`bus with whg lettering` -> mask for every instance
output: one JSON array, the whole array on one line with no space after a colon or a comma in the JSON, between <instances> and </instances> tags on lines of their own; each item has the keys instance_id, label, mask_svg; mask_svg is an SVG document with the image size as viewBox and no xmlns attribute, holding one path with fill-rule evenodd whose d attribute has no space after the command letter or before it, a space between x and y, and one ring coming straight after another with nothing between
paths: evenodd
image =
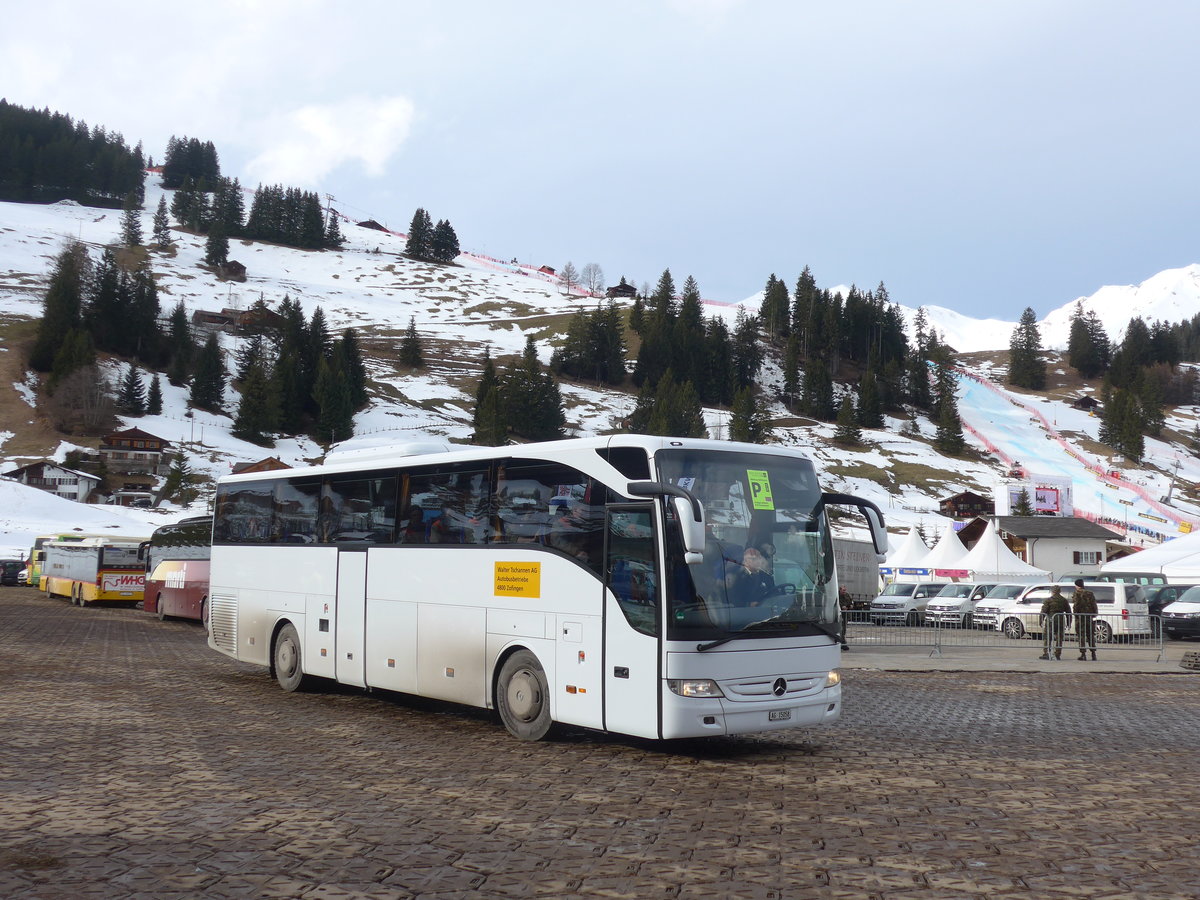
<instances>
[{"instance_id":1,"label":"bus with whg lettering","mask_svg":"<svg viewBox=\"0 0 1200 900\"><path fill-rule=\"evenodd\" d=\"M747 733L830 723L841 713L839 608L828 506L855 506L864 516L880 560L887 546L882 514L873 504L852 496L821 492L812 461L790 449L719 441L626 435L490 448L388 450L304 469L225 476L216 489L210 576L209 646L229 656L268 668L284 690L293 691L315 678L493 709L514 737L541 740L555 722L655 739Z\"/></svg>"}]
</instances>

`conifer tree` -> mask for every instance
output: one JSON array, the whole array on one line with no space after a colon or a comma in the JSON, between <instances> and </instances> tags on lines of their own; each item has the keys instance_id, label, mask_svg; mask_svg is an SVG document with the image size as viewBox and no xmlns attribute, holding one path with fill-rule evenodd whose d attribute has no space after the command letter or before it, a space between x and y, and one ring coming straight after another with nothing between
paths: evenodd
<instances>
[{"instance_id":1,"label":"conifer tree","mask_svg":"<svg viewBox=\"0 0 1200 900\"><path fill-rule=\"evenodd\" d=\"M730 422L730 440L758 444L767 443L771 436L771 430L768 416L753 388L747 386L738 391L732 406Z\"/></svg>"},{"instance_id":2,"label":"conifer tree","mask_svg":"<svg viewBox=\"0 0 1200 900\"><path fill-rule=\"evenodd\" d=\"M440 220L434 227L431 239L431 257L437 261L445 263L452 263L461 252L458 238L451 224L446 220Z\"/></svg>"},{"instance_id":3,"label":"conifer tree","mask_svg":"<svg viewBox=\"0 0 1200 900\"><path fill-rule=\"evenodd\" d=\"M95 369L96 357L95 350L90 333L82 328L75 328L68 331L54 358L48 382L48 390L53 393L59 383L78 370L85 369Z\"/></svg>"},{"instance_id":4,"label":"conifer tree","mask_svg":"<svg viewBox=\"0 0 1200 900\"><path fill-rule=\"evenodd\" d=\"M485 446L500 446L507 443L507 426L505 422L501 394L501 386L490 353L490 347L485 347L485 355L479 384L476 391L473 419L473 442Z\"/></svg>"},{"instance_id":5,"label":"conifer tree","mask_svg":"<svg viewBox=\"0 0 1200 900\"><path fill-rule=\"evenodd\" d=\"M355 332L350 328L345 328L340 342L342 356L345 361L345 369L350 396L351 408L355 411L362 409L368 402L367 386L368 380L366 368Z\"/></svg>"},{"instance_id":6,"label":"conifer tree","mask_svg":"<svg viewBox=\"0 0 1200 900\"><path fill-rule=\"evenodd\" d=\"M167 248L172 242L169 218L165 195L160 195L159 202L153 220L152 235L154 243L159 249Z\"/></svg>"},{"instance_id":7,"label":"conifer tree","mask_svg":"<svg viewBox=\"0 0 1200 900\"><path fill-rule=\"evenodd\" d=\"M763 351L758 339L760 322L758 316L747 314L744 309L739 308L733 337L732 360L735 387L739 389L754 384L763 361Z\"/></svg>"},{"instance_id":8,"label":"conifer tree","mask_svg":"<svg viewBox=\"0 0 1200 900\"><path fill-rule=\"evenodd\" d=\"M224 225L220 223L214 223L207 237L205 247L205 262L211 266L218 267L223 266L228 262L229 242L224 229Z\"/></svg>"},{"instance_id":9,"label":"conifer tree","mask_svg":"<svg viewBox=\"0 0 1200 900\"><path fill-rule=\"evenodd\" d=\"M542 370L533 336L529 334L521 359L506 375L502 382L502 398L505 416L513 431L531 440L550 440L564 437L566 418L558 385L551 374Z\"/></svg>"},{"instance_id":10,"label":"conifer tree","mask_svg":"<svg viewBox=\"0 0 1200 900\"><path fill-rule=\"evenodd\" d=\"M149 388L147 398L146 411L148 415L161 415L163 408L163 401L162 390L158 374L156 372L152 377Z\"/></svg>"},{"instance_id":11,"label":"conifer tree","mask_svg":"<svg viewBox=\"0 0 1200 900\"><path fill-rule=\"evenodd\" d=\"M786 285L772 273L769 277L765 288L759 315L763 328L768 337L778 339L785 338L790 330L791 302Z\"/></svg>"},{"instance_id":12,"label":"conifer tree","mask_svg":"<svg viewBox=\"0 0 1200 900\"><path fill-rule=\"evenodd\" d=\"M192 406L216 413L222 412L225 387L225 369L217 337L214 332L209 337L197 356L190 389L189 400Z\"/></svg>"},{"instance_id":13,"label":"conifer tree","mask_svg":"<svg viewBox=\"0 0 1200 900\"><path fill-rule=\"evenodd\" d=\"M29 360L30 368L40 372L50 372L63 344L72 331L79 328L82 321L85 298L91 273L90 260L82 244L72 241L58 254L43 304L43 314L39 322Z\"/></svg>"},{"instance_id":14,"label":"conifer tree","mask_svg":"<svg viewBox=\"0 0 1200 900\"><path fill-rule=\"evenodd\" d=\"M834 405L832 379L826 362L820 355L812 354L806 364L798 409L801 414L823 421L832 421L836 415L836 410Z\"/></svg>"},{"instance_id":15,"label":"conifer tree","mask_svg":"<svg viewBox=\"0 0 1200 900\"><path fill-rule=\"evenodd\" d=\"M421 342L415 324L415 317L410 317L410 322L406 330L405 335L401 342L399 357L402 364L415 368L424 368L426 364L424 359Z\"/></svg>"},{"instance_id":16,"label":"conifer tree","mask_svg":"<svg viewBox=\"0 0 1200 900\"><path fill-rule=\"evenodd\" d=\"M1008 377L1008 384L1032 390L1040 390L1044 387L1046 378L1045 364L1040 355L1042 351L1040 334L1037 324L1036 315L1031 307L1026 307L1022 314L1010 340L1010 363Z\"/></svg>"},{"instance_id":17,"label":"conifer tree","mask_svg":"<svg viewBox=\"0 0 1200 900\"><path fill-rule=\"evenodd\" d=\"M630 420L630 430L634 433L679 437L707 437L707 430L704 424L702 408L697 394L690 382L680 384L675 381L673 371L667 370L655 386L646 385L642 388Z\"/></svg>"},{"instance_id":18,"label":"conifer tree","mask_svg":"<svg viewBox=\"0 0 1200 900\"><path fill-rule=\"evenodd\" d=\"M324 243L326 248L333 249L340 249L344 244L344 239L339 226L338 217L336 213L330 210L325 231L325 236Z\"/></svg>"},{"instance_id":19,"label":"conifer tree","mask_svg":"<svg viewBox=\"0 0 1200 900\"><path fill-rule=\"evenodd\" d=\"M421 207L415 211L409 226L405 249L405 254L413 258L423 260L430 259L432 254L433 224L427 211Z\"/></svg>"},{"instance_id":20,"label":"conifer tree","mask_svg":"<svg viewBox=\"0 0 1200 900\"><path fill-rule=\"evenodd\" d=\"M852 394L848 391L844 396L837 415L834 441L840 444L848 446L859 446L862 442L862 435Z\"/></svg>"},{"instance_id":21,"label":"conifer tree","mask_svg":"<svg viewBox=\"0 0 1200 900\"><path fill-rule=\"evenodd\" d=\"M862 427L875 429L883 427L884 421L882 399L874 369L869 366L860 381L858 404L858 422Z\"/></svg>"},{"instance_id":22,"label":"conifer tree","mask_svg":"<svg viewBox=\"0 0 1200 900\"><path fill-rule=\"evenodd\" d=\"M121 235L123 245L130 248L140 246L143 240L143 231L141 221L141 205L137 191L130 191L125 198L121 222Z\"/></svg>"},{"instance_id":23,"label":"conifer tree","mask_svg":"<svg viewBox=\"0 0 1200 900\"><path fill-rule=\"evenodd\" d=\"M146 411L146 402L145 387L135 366L130 363L125 376L122 380L118 394L117 405L118 410L128 416L139 417L144 415Z\"/></svg>"},{"instance_id":24,"label":"conifer tree","mask_svg":"<svg viewBox=\"0 0 1200 900\"><path fill-rule=\"evenodd\" d=\"M168 332L166 338L166 346L169 357L168 379L172 385L180 386L186 383L190 375L192 358L194 354L194 349L190 325L183 302L179 300L171 312L168 321Z\"/></svg>"},{"instance_id":25,"label":"conifer tree","mask_svg":"<svg viewBox=\"0 0 1200 900\"><path fill-rule=\"evenodd\" d=\"M235 436L261 446L270 447L275 446L272 434L278 426L279 408L274 384L269 376L265 363L260 357L251 360L242 377L240 387L241 397L232 432Z\"/></svg>"},{"instance_id":26,"label":"conifer tree","mask_svg":"<svg viewBox=\"0 0 1200 900\"><path fill-rule=\"evenodd\" d=\"M1016 501L1012 508L1012 516L1029 517L1034 515L1032 504L1028 489L1022 486Z\"/></svg>"}]
</instances>

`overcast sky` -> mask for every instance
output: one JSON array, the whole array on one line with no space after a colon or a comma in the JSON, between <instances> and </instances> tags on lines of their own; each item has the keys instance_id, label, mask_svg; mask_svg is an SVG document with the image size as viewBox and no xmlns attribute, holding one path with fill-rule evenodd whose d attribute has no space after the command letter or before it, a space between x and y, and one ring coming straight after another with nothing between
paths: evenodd
<instances>
[{"instance_id":1,"label":"overcast sky","mask_svg":"<svg viewBox=\"0 0 1200 900\"><path fill-rule=\"evenodd\" d=\"M329 192L346 213L404 230L418 205L453 224L464 248L543 265L599 263L610 281L654 282L668 266L678 282L693 274L708 299L732 301L754 294L774 272L791 287L806 264L821 285L886 283L893 300L1015 320L1027 304L1041 315L1103 285L1137 283L1163 269L1200 262L1196 37L1200 30L1200 3L1008 0L993 2L803 2L799 0L593 0L534 2L257 0L190 3L40 1L7 6L0 41L0 96L23 106L48 107L119 132L158 160L170 134L214 141L226 175Z\"/></svg>"}]
</instances>

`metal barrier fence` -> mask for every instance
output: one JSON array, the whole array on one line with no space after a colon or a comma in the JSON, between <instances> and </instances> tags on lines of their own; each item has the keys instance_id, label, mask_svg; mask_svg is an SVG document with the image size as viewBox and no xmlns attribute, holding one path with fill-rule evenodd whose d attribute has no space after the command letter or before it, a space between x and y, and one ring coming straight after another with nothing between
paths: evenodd
<instances>
[{"instance_id":1,"label":"metal barrier fence","mask_svg":"<svg viewBox=\"0 0 1200 900\"><path fill-rule=\"evenodd\" d=\"M1016 613L1005 616L993 625L977 627L968 619L967 623L940 621L920 616L915 619L888 621L869 610L848 610L844 612L846 622L846 639L849 646L907 647L929 649L929 656L940 656L948 648L1042 649L1053 660L1056 650L1068 659L1075 653L1092 653L1097 647L1106 653L1136 651L1156 654L1157 662L1163 659L1163 633L1160 616L1107 614L1088 616L1057 614L1051 617L1048 626L1039 613ZM1016 629L1009 620L1015 617L1022 627Z\"/></svg>"}]
</instances>

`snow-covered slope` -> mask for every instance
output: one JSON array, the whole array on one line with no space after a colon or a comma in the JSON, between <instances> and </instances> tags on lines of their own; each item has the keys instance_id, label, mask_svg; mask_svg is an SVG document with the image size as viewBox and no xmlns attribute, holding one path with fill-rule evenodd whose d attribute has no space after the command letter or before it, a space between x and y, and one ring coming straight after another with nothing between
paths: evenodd
<instances>
[{"instance_id":1,"label":"snow-covered slope","mask_svg":"<svg viewBox=\"0 0 1200 900\"><path fill-rule=\"evenodd\" d=\"M485 345L494 356L519 353L529 333L536 337L545 362L569 314L596 301L563 294L559 285L531 268L481 257L462 256L455 267L427 265L402 258L403 237L347 224L344 250L317 253L235 240L229 255L248 266L246 283L223 283L202 266L203 238L179 232L175 255L151 255L164 313L181 299L189 311L247 307L260 297L275 306L286 294L300 301L309 316L320 305L332 332L354 326L366 350L375 393L371 406L356 417L356 435L342 449L432 438L464 441L468 436L475 381ZM881 505L894 529L924 523L931 538L947 524L937 514L937 499L964 489L988 492L1001 481L1006 467L998 458L969 461L942 457L930 447L933 426L924 421L921 435L906 434L900 419L865 435L867 446L857 452L832 445L833 425L797 423L777 404L771 415L794 424L777 429L776 439L813 456L829 489L857 493ZM0 319L37 317L52 261L66 239L80 239L95 249L118 240L120 213L63 203L47 206L0 204ZM229 471L233 463L275 455L292 464L319 457L322 449L307 439L286 439L269 451L230 436L230 418L187 411L186 392L163 381L164 413L130 421L186 450L194 472L213 478ZM964 418L980 435L969 440L984 452L1003 445L1034 471L1043 453L1094 440L1095 420L1058 410L1065 436L1047 441L1047 428L1029 414L1000 415L1000 408L1026 399L1002 394L964 403ZM1133 288L1106 288L1085 299L1115 337L1131 315L1178 320L1200 312L1199 266L1162 273ZM7 482L0 504L12 513L0 522L0 545L24 546L27 536L81 523L77 506L62 501L71 511L33 509L43 495ZM611 430L632 410L633 396L618 391L564 383L570 430L579 435ZM1005 310L1014 320L974 320L946 309L926 308L929 322L958 351L1005 348L1020 309ZM1155 497L1167 493L1176 462L1180 481L1200 481L1200 462L1171 445L1150 441L1148 466L1134 476ZM1078 477L1077 505L1097 515L1111 514L1117 495L1100 490L1086 466L1050 457L1040 463L1049 473ZM397 368L389 359L411 317L425 342L436 347L433 366L419 374ZM94 510L90 512L143 533L160 519L157 511ZM1043 343L1064 342L1072 301L1047 317ZM0 472L31 460L5 449L13 433L0 431ZM756 310L758 297L736 304L708 304L707 312L733 320L741 307ZM14 390L24 404L32 404L31 377L22 373L0 391ZM1195 408L1176 411L1169 425L1189 433L1200 418ZM147 190L143 225L147 233L162 189L152 180ZM783 380L777 363L768 361L760 380L771 394ZM710 409L705 416L714 437L727 428L728 412ZM64 441L40 451L61 461L72 445ZM1182 515L1200 519L1200 510L1178 503ZM234 411L239 398L230 388L225 406ZM115 379L124 364L110 363L107 374ZM237 341L224 335L224 348L232 355ZM1153 509L1131 503L1121 514Z\"/></svg>"}]
</instances>

